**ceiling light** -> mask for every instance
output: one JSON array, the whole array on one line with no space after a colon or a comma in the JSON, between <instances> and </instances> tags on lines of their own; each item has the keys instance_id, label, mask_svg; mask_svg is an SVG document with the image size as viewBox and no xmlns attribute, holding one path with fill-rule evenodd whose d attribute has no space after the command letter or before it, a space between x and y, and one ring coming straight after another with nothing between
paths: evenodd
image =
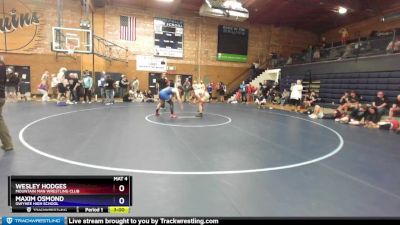
<instances>
[{"instance_id":1,"label":"ceiling light","mask_svg":"<svg viewBox=\"0 0 400 225\"><path fill-rule=\"evenodd\" d=\"M400 13L398 12L394 13L388 14L382 17L381 20L384 22L396 20L400 19Z\"/></svg>"},{"instance_id":2,"label":"ceiling light","mask_svg":"<svg viewBox=\"0 0 400 225\"><path fill-rule=\"evenodd\" d=\"M225 8L230 9L238 9L242 8L242 4L241 3L236 1L237 0L227 0L222 4Z\"/></svg>"},{"instance_id":3,"label":"ceiling light","mask_svg":"<svg viewBox=\"0 0 400 225\"><path fill-rule=\"evenodd\" d=\"M348 9L344 7L340 6L339 5L338 12L339 14L343 14L342 15L347 13Z\"/></svg>"}]
</instances>

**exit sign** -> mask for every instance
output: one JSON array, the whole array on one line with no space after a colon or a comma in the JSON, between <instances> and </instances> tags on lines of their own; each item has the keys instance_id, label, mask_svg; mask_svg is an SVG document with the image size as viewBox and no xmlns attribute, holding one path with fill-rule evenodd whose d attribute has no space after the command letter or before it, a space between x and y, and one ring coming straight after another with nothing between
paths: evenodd
<instances>
[{"instance_id":1,"label":"exit sign","mask_svg":"<svg viewBox=\"0 0 400 225\"><path fill-rule=\"evenodd\" d=\"M176 66L169 66L168 65L167 70L175 71L176 70Z\"/></svg>"}]
</instances>

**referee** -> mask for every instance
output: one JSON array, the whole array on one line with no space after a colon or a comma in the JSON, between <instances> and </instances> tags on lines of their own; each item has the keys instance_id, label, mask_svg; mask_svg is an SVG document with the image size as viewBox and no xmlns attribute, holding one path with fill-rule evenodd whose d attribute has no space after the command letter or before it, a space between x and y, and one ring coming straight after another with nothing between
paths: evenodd
<instances>
[{"instance_id":1,"label":"referee","mask_svg":"<svg viewBox=\"0 0 400 225\"><path fill-rule=\"evenodd\" d=\"M156 84L158 95L160 92L160 91L167 87L168 83L168 80L165 72L164 71L161 75L161 79L160 77L157 81L157 84ZM164 112L166 110L165 108L165 104L163 104L162 106L161 104L161 108Z\"/></svg>"},{"instance_id":2,"label":"referee","mask_svg":"<svg viewBox=\"0 0 400 225\"><path fill-rule=\"evenodd\" d=\"M161 79L160 77L157 81L157 91L159 94L160 90L161 90L167 87L168 81L167 77L165 72L164 71L161 75Z\"/></svg>"},{"instance_id":3,"label":"referee","mask_svg":"<svg viewBox=\"0 0 400 225\"><path fill-rule=\"evenodd\" d=\"M9 133L9 131L6 125L2 115L2 110L6 100L5 97L5 92L6 72L6 65L5 65L3 56L0 56L0 137L2 144L1 148L6 151L8 151L13 150L13 146L11 137Z\"/></svg>"}]
</instances>

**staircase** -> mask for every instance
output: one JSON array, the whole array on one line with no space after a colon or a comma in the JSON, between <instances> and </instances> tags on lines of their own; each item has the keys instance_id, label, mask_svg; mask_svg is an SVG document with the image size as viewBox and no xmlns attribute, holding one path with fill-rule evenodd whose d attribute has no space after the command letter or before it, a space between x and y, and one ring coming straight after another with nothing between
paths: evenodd
<instances>
[{"instance_id":1,"label":"staircase","mask_svg":"<svg viewBox=\"0 0 400 225\"><path fill-rule=\"evenodd\" d=\"M263 71L260 75L256 76L254 79L250 80L246 80L245 83L248 84L250 83L253 86L258 87L259 85L259 83L263 83L265 79L266 80L271 80L278 81L280 74L280 69L275 69L271 70L267 70ZM239 88L238 86L233 92L228 99L228 101L230 101L234 100L236 93Z\"/></svg>"}]
</instances>

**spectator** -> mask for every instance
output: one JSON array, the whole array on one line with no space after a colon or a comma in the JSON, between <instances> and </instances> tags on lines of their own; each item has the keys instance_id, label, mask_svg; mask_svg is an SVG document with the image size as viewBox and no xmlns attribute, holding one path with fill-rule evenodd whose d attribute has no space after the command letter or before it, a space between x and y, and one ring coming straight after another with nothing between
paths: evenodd
<instances>
[{"instance_id":1,"label":"spectator","mask_svg":"<svg viewBox=\"0 0 400 225\"><path fill-rule=\"evenodd\" d=\"M69 81L70 100L72 103L77 104L79 100L79 95L78 97L79 92L78 92L79 90L77 89L79 85L78 75L74 73L70 73L69 76L68 83Z\"/></svg>"},{"instance_id":2,"label":"spectator","mask_svg":"<svg viewBox=\"0 0 400 225\"><path fill-rule=\"evenodd\" d=\"M64 86L65 74L65 73L67 70L67 69L63 67L61 68L60 68L58 73L57 75L57 79L58 85L57 83L57 88L60 87ZM61 95L60 96L60 91L61 90L57 89L58 93L57 95L57 99L58 101L60 97Z\"/></svg>"},{"instance_id":3,"label":"spectator","mask_svg":"<svg viewBox=\"0 0 400 225\"><path fill-rule=\"evenodd\" d=\"M302 98L302 93L303 89L302 82L301 80L296 80L298 81L294 84L292 84L291 89L290 99L291 103L294 107L294 111L298 112L298 108L300 104L300 102Z\"/></svg>"},{"instance_id":4,"label":"spectator","mask_svg":"<svg viewBox=\"0 0 400 225\"><path fill-rule=\"evenodd\" d=\"M51 85L52 93L52 98L57 99L57 95L58 95L57 91L57 87L58 83L59 83L57 78L55 74L52 74L51 77L51 83L50 81Z\"/></svg>"},{"instance_id":5,"label":"spectator","mask_svg":"<svg viewBox=\"0 0 400 225\"><path fill-rule=\"evenodd\" d=\"M41 82L42 81L46 82L46 86L49 78L49 72L47 70L42 74L41 78Z\"/></svg>"},{"instance_id":6,"label":"spectator","mask_svg":"<svg viewBox=\"0 0 400 225\"><path fill-rule=\"evenodd\" d=\"M339 101L340 106L341 106L345 105L348 101L349 96L349 92L345 91L347 92L344 92L344 93L341 97Z\"/></svg>"},{"instance_id":7,"label":"spectator","mask_svg":"<svg viewBox=\"0 0 400 225\"><path fill-rule=\"evenodd\" d=\"M17 100L17 88L20 81L18 76L19 76L17 72L15 72L10 74L8 84L8 95L10 100L14 102Z\"/></svg>"},{"instance_id":8,"label":"spectator","mask_svg":"<svg viewBox=\"0 0 400 225\"><path fill-rule=\"evenodd\" d=\"M179 75L175 77L175 82L173 84L175 85L172 87L176 88L181 87L182 87L182 83L181 76L180 77ZM171 82L173 82L172 80ZM183 88L179 88L181 89Z\"/></svg>"},{"instance_id":9,"label":"spectator","mask_svg":"<svg viewBox=\"0 0 400 225\"><path fill-rule=\"evenodd\" d=\"M339 120L345 116L345 114L339 110L336 109L333 113L325 113L323 117L323 119L332 119L336 121L341 121Z\"/></svg>"},{"instance_id":10,"label":"spectator","mask_svg":"<svg viewBox=\"0 0 400 225\"><path fill-rule=\"evenodd\" d=\"M320 49L323 49L327 47L327 45L326 38L324 37L322 37L320 42L319 45Z\"/></svg>"},{"instance_id":11,"label":"spectator","mask_svg":"<svg viewBox=\"0 0 400 225\"><path fill-rule=\"evenodd\" d=\"M183 102L187 102L189 101L190 93L192 86L190 81L189 78L185 78L185 81L183 85L184 95ZM211 100L211 96L210 94L210 98Z\"/></svg>"},{"instance_id":12,"label":"spectator","mask_svg":"<svg viewBox=\"0 0 400 225\"><path fill-rule=\"evenodd\" d=\"M132 82L131 85L131 90L135 91L134 92L134 93L138 91L139 89L139 80L135 77Z\"/></svg>"},{"instance_id":13,"label":"spectator","mask_svg":"<svg viewBox=\"0 0 400 225\"><path fill-rule=\"evenodd\" d=\"M46 102L49 101L48 92L48 87L46 81L47 80L42 80L38 86L38 89L37 89L42 95L42 102Z\"/></svg>"},{"instance_id":14,"label":"spectator","mask_svg":"<svg viewBox=\"0 0 400 225\"><path fill-rule=\"evenodd\" d=\"M291 65L293 62L293 58L290 56L289 56L286 62L286 65Z\"/></svg>"},{"instance_id":15,"label":"spectator","mask_svg":"<svg viewBox=\"0 0 400 225\"><path fill-rule=\"evenodd\" d=\"M273 87L269 89L266 96L267 102L270 103L274 100L276 92L275 91Z\"/></svg>"},{"instance_id":16,"label":"spectator","mask_svg":"<svg viewBox=\"0 0 400 225\"><path fill-rule=\"evenodd\" d=\"M24 90L26 89L24 85L23 86L24 82L22 82L23 75L22 74L17 76L18 78L18 84L16 85L16 89L17 101L22 100L26 97L22 94L27 94L25 93L29 90Z\"/></svg>"},{"instance_id":17,"label":"spectator","mask_svg":"<svg viewBox=\"0 0 400 225\"><path fill-rule=\"evenodd\" d=\"M269 89L268 83L267 80L264 80L263 84L262 85L262 92L265 97L267 96Z\"/></svg>"},{"instance_id":18,"label":"spectator","mask_svg":"<svg viewBox=\"0 0 400 225\"><path fill-rule=\"evenodd\" d=\"M83 79L78 79L77 87L76 89L77 91L77 101L79 102L82 96L83 99L84 95L84 90L83 83ZM78 74L76 74L77 78L78 78Z\"/></svg>"},{"instance_id":19,"label":"spectator","mask_svg":"<svg viewBox=\"0 0 400 225\"><path fill-rule=\"evenodd\" d=\"M354 110L359 108L360 106L360 97L355 90L352 90L350 93L350 94L347 99L347 101L343 106L339 106L338 110L344 110L342 111L347 112L349 110Z\"/></svg>"},{"instance_id":20,"label":"spectator","mask_svg":"<svg viewBox=\"0 0 400 225\"><path fill-rule=\"evenodd\" d=\"M144 101L148 103L153 103L154 101L154 96L151 91L152 90L147 90L144 94Z\"/></svg>"},{"instance_id":21,"label":"spectator","mask_svg":"<svg viewBox=\"0 0 400 225\"><path fill-rule=\"evenodd\" d=\"M204 80L200 80L199 88L202 90L206 90L206 87L203 81Z\"/></svg>"},{"instance_id":22,"label":"spectator","mask_svg":"<svg viewBox=\"0 0 400 225\"><path fill-rule=\"evenodd\" d=\"M115 84L114 93L114 97L120 97L120 80L117 80L113 83Z\"/></svg>"},{"instance_id":23,"label":"spectator","mask_svg":"<svg viewBox=\"0 0 400 225\"><path fill-rule=\"evenodd\" d=\"M100 96L102 99L102 103L104 103L106 98L105 87L106 83L105 81L107 76L108 76L105 71L102 71L102 73L99 81L98 82L98 86L100 89Z\"/></svg>"},{"instance_id":24,"label":"spectator","mask_svg":"<svg viewBox=\"0 0 400 225\"><path fill-rule=\"evenodd\" d=\"M242 94L241 90L238 90L235 95L235 98L230 102L227 103L236 104L240 101L241 101L241 92Z\"/></svg>"},{"instance_id":25,"label":"spectator","mask_svg":"<svg viewBox=\"0 0 400 225\"><path fill-rule=\"evenodd\" d=\"M125 96L125 95L128 91L129 82L127 78L123 73L121 76L121 78L119 83L120 89L120 95L121 97Z\"/></svg>"},{"instance_id":26,"label":"spectator","mask_svg":"<svg viewBox=\"0 0 400 225\"><path fill-rule=\"evenodd\" d=\"M378 91L377 93L377 97L374 98L376 99L372 102L372 106L376 107L379 114L382 115L386 114L387 113L387 109L388 103L387 98L385 96L383 91Z\"/></svg>"},{"instance_id":27,"label":"spectator","mask_svg":"<svg viewBox=\"0 0 400 225\"><path fill-rule=\"evenodd\" d=\"M286 89L284 89L283 93L282 91L281 104L282 106L288 103L290 96L290 92Z\"/></svg>"},{"instance_id":28,"label":"spectator","mask_svg":"<svg viewBox=\"0 0 400 225\"><path fill-rule=\"evenodd\" d=\"M271 55L271 67L274 68L277 66L278 62L278 54L273 52L274 53L269 54Z\"/></svg>"},{"instance_id":29,"label":"spectator","mask_svg":"<svg viewBox=\"0 0 400 225\"><path fill-rule=\"evenodd\" d=\"M392 119L393 119L393 118L395 114L400 112L400 95L398 95L394 103L390 109L389 112L389 118Z\"/></svg>"},{"instance_id":30,"label":"spectator","mask_svg":"<svg viewBox=\"0 0 400 225\"><path fill-rule=\"evenodd\" d=\"M277 104L277 105L281 104L281 97L282 97L278 90L274 88L273 91L274 92L273 97L274 95L272 102L273 104Z\"/></svg>"},{"instance_id":31,"label":"spectator","mask_svg":"<svg viewBox=\"0 0 400 225\"><path fill-rule=\"evenodd\" d=\"M349 124L352 125L360 125L362 124L362 120L366 117L367 113L367 108L366 106L362 106L358 108L353 110L350 115L351 116L342 118L345 122L346 118L347 118Z\"/></svg>"},{"instance_id":32,"label":"spectator","mask_svg":"<svg viewBox=\"0 0 400 225\"><path fill-rule=\"evenodd\" d=\"M384 130L388 130L395 131L399 129L399 121L394 119L391 119L387 120L379 122L378 123L376 128L378 128Z\"/></svg>"},{"instance_id":33,"label":"spectator","mask_svg":"<svg viewBox=\"0 0 400 225\"><path fill-rule=\"evenodd\" d=\"M391 41L388 45L386 49L387 52L389 53L398 52L400 49L400 36L397 36L394 41Z\"/></svg>"},{"instance_id":34,"label":"spectator","mask_svg":"<svg viewBox=\"0 0 400 225\"><path fill-rule=\"evenodd\" d=\"M105 95L106 93L105 105L109 105L114 104L114 97L115 81L110 77L112 76L108 75L107 76L105 80Z\"/></svg>"},{"instance_id":35,"label":"spectator","mask_svg":"<svg viewBox=\"0 0 400 225\"><path fill-rule=\"evenodd\" d=\"M131 90L129 90L123 97L123 102L132 102L134 99L134 92Z\"/></svg>"},{"instance_id":36,"label":"spectator","mask_svg":"<svg viewBox=\"0 0 400 225\"><path fill-rule=\"evenodd\" d=\"M70 102L68 98L67 100L67 96L69 96L69 84L67 79L64 79L62 82L57 84L57 93L58 91L57 103L63 101L62 98L68 105Z\"/></svg>"},{"instance_id":37,"label":"spectator","mask_svg":"<svg viewBox=\"0 0 400 225\"><path fill-rule=\"evenodd\" d=\"M160 77L157 81L156 88L157 86L157 92L158 92L163 89L167 87L168 81L167 77L165 72L161 74L161 79Z\"/></svg>"},{"instance_id":38,"label":"spectator","mask_svg":"<svg viewBox=\"0 0 400 225\"><path fill-rule=\"evenodd\" d=\"M257 106L257 108L261 108L266 106L267 101L265 97L263 96L261 92L260 91L258 95L255 99L255 102Z\"/></svg>"},{"instance_id":39,"label":"spectator","mask_svg":"<svg viewBox=\"0 0 400 225\"><path fill-rule=\"evenodd\" d=\"M321 54L320 56L320 51L319 47L315 47L315 49L313 55L313 61L317 61L320 60Z\"/></svg>"},{"instance_id":40,"label":"spectator","mask_svg":"<svg viewBox=\"0 0 400 225\"><path fill-rule=\"evenodd\" d=\"M213 85L211 82L207 85L207 91L209 95L209 103L213 102L212 101L212 97Z\"/></svg>"},{"instance_id":41,"label":"spectator","mask_svg":"<svg viewBox=\"0 0 400 225\"><path fill-rule=\"evenodd\" d=\"M303 105L306 110L311 107L314 106L317 100L316 92L312 91L310 93L305 96L303 101Z\"/></svg>"},{"instance_id":42,"label":"spectator","mask_svg":"<svg viewBox=\"0 0 400 225\"><path fill-rule=\"evenodd\" d=\"M322 119L324 116L324 114L320 106L319 105L315 105L312 115L311 113L309 116L311 119Z\"/></svg>"},{"instance_id":43,"label":"spectator","mask_svg":"<svg viewBox=\"0 0 400 225\"><path fill-rule=\"evenodd\" d=\"M85 71L83 79L82 85L84 89L84 99L83 103L89 102L87 103L91 104L92 103L91 98L92 100L92 93L93 83L93 79L88 71Z\"/></svg>"},{"instance_id":44,"label":"spectator","mask_svg":"<svg viewBox=\"0 0 400 225\"><path fill-rule=\"evenodd\" d=\"M364 120L365 126L366 127L373 128L378 126L378 122L380 121L381 117L381 116L378 112L377 107L373 106L371 107L369 107Z\"/></svg>"},{"instance_id":45,"label":"spectator","mask_svg":"<svg viewBox=\"0 0 400 225\"><path fill-rule=\"evenodd\" d=\"M256 75L256 68L255 64L257 63L252 63L249 72L250 70L250 76L248 76L252 79L254 79Z\"/></svg>"},{"instance_id":46,"label":"spectator","mask_svg":"<svg viewBox=\"0 0 400 225\"><path fill-rule=\"evenodd\" d=\"M144 102L144 96L142 92L138 90L136 93L136 97L135 98L136 102L140 102L138 103L143 102Z\"/></svg>"},{"instance_id":47,"label":"spectator","mask_svg":"<svg viewBox=\"0 0 400 225\"><path fill-rule=\"evenodd\" d=\"M224 100L226 92L226 85L222 82L220 82L219 85L218 92L220 100L220 102L224 102Z\"/></svg>"},{"instance_id":48,"label":"spectator","mask_svg":"<svg viewBox=\"0 0 400 225\"><path fill-rule=\"evenodd\" d=\"M7 101L10 101L12 98L11 94L13 91L13 85L12 87L10 80L11 82L11 77L12 77L14 73L12 69L8 69L6 70L5 83L5 96Z\"/></svg>"},{"instance_id":49,"label":"spectator","mask_svg":"<svg viewBox=\"0 0 400 225\"><path fill-rule=\"evenodd\" d=\"M240 83L241 97L242 97L241 101L242 103L247 102L246 95L247 97L246 90L246 86L245 81L242 81L241 85Z\"/></svg>"},{"instance_id":50,"label":"spectator","mask_svg":"<svg viewBox=\"0 0 400 225\"><path fill-rule=\"evenodd\" d=\"M355 49L355 45L357 44L354 43L346 45L345 50L342 56L341 56L337 59L340 60L344 58L347 58L353 56L353 50Z\"/></svg>"},{"instance_id":51,"label":"spectator","mask_svg":"<svg viewBox=\"0 0 400 225\"><path fill-rule=\"evenodd\" d=\"M306 51L305 58L305 62L310 63L308 62L312 62L313 56L313 47L312 45L308 45L310 46L306 49L305 53Z\"/></svg>"},{"instance_id":52,"label":"spectator","mask_svg":"<svg viewBox=\"0 0 400 225\"><path fill-rule=\"evenodd\" d=\"M349 38L349 33L347 29L345 28L341 28L339 31L341 43L342 45L346 45L347 42Z\"/></svg>"},{"instance_id":53,"label":"spectator","mask_svg":"<svg viewBox=\"0 0 400 225\"><path fill-rule=\"evenodd\" d=\"M247 84L246 87L246 98L247 102L246 100L247 103L252 101L251 97L252 95L253 89L251 85L252 84Z\"/></svg>"},{"instance_id":54,"label":"spectator","mask_svg":"<svg viewBox=\"0 0 400 225\"><path fill-rule=\"evenodd\" d=\"M2 110L4 105L6 101L5 96L5 85L7 77L6 76L6 65L5 65L3 56L0 56L0 137L2 144L1 148L6 151L14 150L13 149L12 139L11 137L7 126L2 115Z\"/></svg>"}]
</instances>

